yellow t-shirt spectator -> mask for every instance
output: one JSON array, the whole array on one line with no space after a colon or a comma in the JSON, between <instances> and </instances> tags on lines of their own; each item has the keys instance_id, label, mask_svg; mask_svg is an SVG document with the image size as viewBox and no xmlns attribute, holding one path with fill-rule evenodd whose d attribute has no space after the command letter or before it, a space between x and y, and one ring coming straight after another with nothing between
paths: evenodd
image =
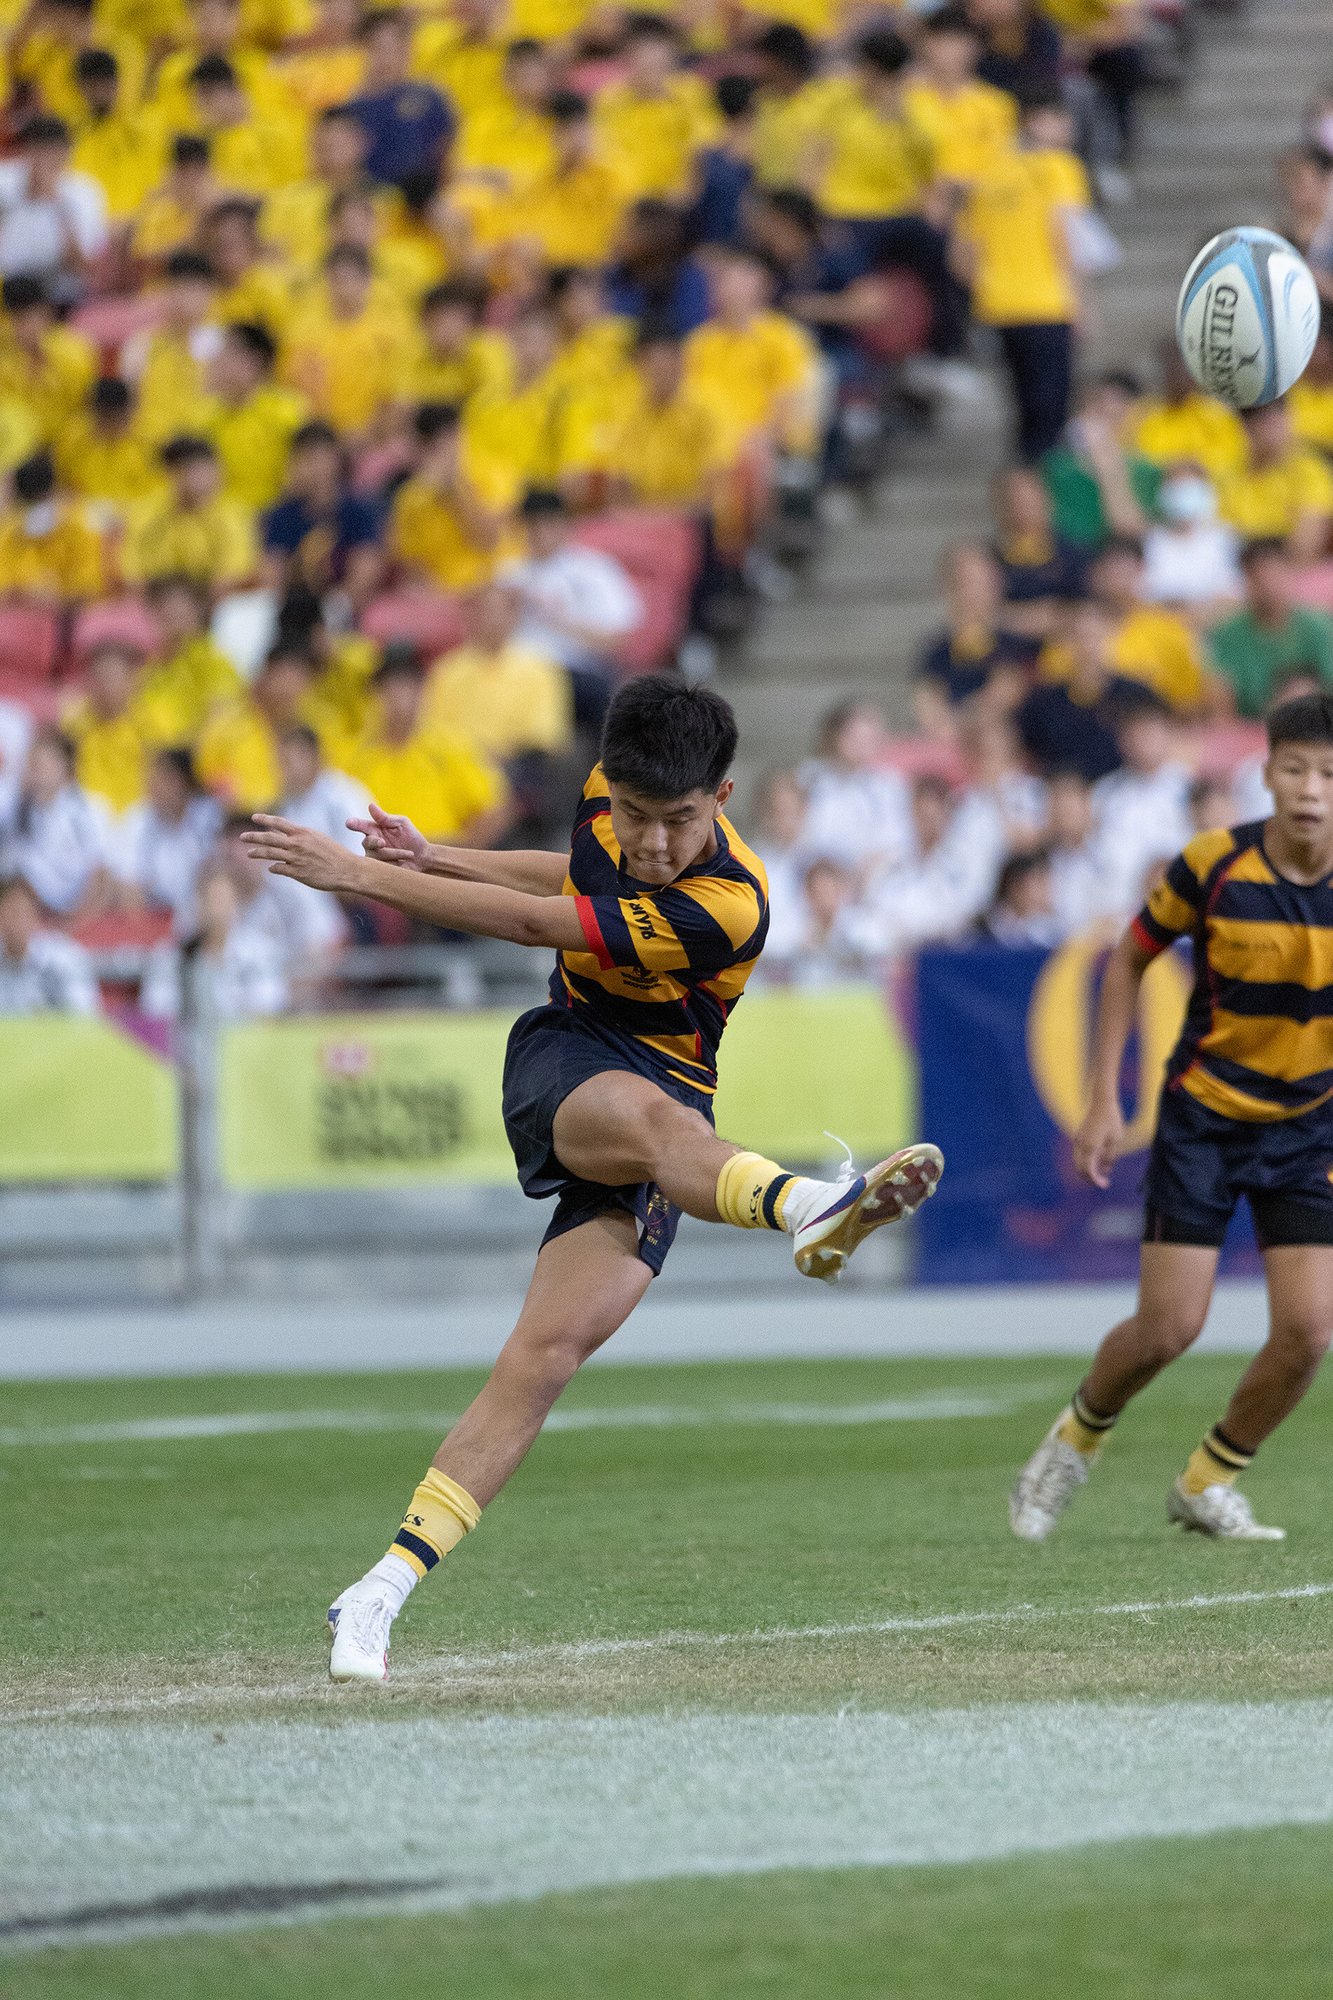
<instances>
[{"instance_id":1,"label":"yellow t-shirt spectator","mask_svg":"<svg viewBox=\"0 0 1333 2000\"><path fill-rule=\"evenodd\" d=\"M275 728L256 702L246 698L219 712L204 726L195 755L196 768L204 785L224 798L233 810L252 812L273 804L281 796L282 780ZM332 741L329 720L314 696L303 710L302 719L324 740Z\"/></svg>"},{"instance_id":2,"label":"yellow t-shirt spectator","mask_svg":"<svg viewBox=\"0 0 1333 2000\"><path fill-rule=\"evenodd\" d=\"M364 70L364 53L356 43L310 49L287 56L275 68L286 96L303 117L312 118L331 106L341 104L359 93Z\"/></svg>"},{"instance_id":3,"label":"yellow t-shirt spectator","mask_svg":"<svg viewBox=\"0 0 1333 2000\"><path fill-rule=\"evenodd\" d=\"M1293 430L1300 443L1326 454L1333 454L1333 384L1313 384L1307 374L1288 392L1287 401Z\"/></svg>"},{"instance_id":4,"label":"yellow t-shirt spectator","mask_svg":"<svg viewBox=\"0 0 1333 2000\"><path fill-rule=\"evenodd\" d=\"M0 513L0 594L19 593L68 602L98 596L105 586L105 563L102 539L79 505L56 500L34 509L12 504ZM47 525L47 508L54 510L55 518Z\"/></svg>"},{"instance_id":5,"label":"yellow t-shirt spectator","mask_svg":"<svg viewBox=\"0 0 1333 2000\"><path fill-rule=\"evenodd\" d=\"M461 735L492 758L503 760L532 749L556 754L568 747L572 738L572 707L568 675L542 654L512 640L495 653L466 643L437 660L427 681L422 710L423 725Z\"/></svg>"},{"instance_id":6,"label":"yellow t-shirt spectator","mask_svg":"<svg viewBox=\"0 0 1333 2000\"><path fill-rule=\"evenodd\" d=\"M238 586L250 578L256 569L258 555L253 517L239 502L223 494L197 509L183 511L172 489L141 502L132 512L120 551L120 566L125 580L133 585L180 572L219 589Z\"/></svg>"},{"instance_id":7,"label":"yellow t-shirt spectator","mask_svg":"<svg viewBox=\"0 0 1333 2000\"><path fill-rule=\"evenodd\" d=\"M1068 322L1075 317L1078 302L1061 219L1065 212L1089 207L1090 194L1083 164L1072 154L1054 149L1009 152L975 183L960 220L961 230L974 247L977 261L971 306L976 319L997 326Z\"/></svg>"},{"instance_id":8,"label":"yellow t-shirt spectator","mask_svg":"<svg viewBox=\"0 0 1333 2000\"><path fill-rule=\"evenodd\" d=\"M251 512L271 507L282 491L291 439L307 417L308 407L301 394L277 384L264 383L238 405L213 401L200 426L212 440L224 471L224 490Z\"/></svg>"},{"instance_id":9,"label":"yellow t-shirt spectator","mask_svg":"<svg viewBox=\"0 0 1333 2000\"><path fill-rule=\"evenodd\" d=\"M137 713L132 709L116 717L99 718L85 701L80 701L62 717L62 729L76 744L76 779L84 789L101 797L119 814L143 797L152 748Z\"/></svg>"},{"instance_id":10,"label":"yellow t-shirt spectator","mask_svg":"<svg viewBox=\"0 0 1333 2000\"><path fill-rule=\"evenodd\" d=\"M428 839L439 841L456 837L475 819L502 804L508 792L503 775L494 765L480 757L466 738L437 728L420 728L403 744L391 744L382 737L369 736L344 759L345 766L383 810L408 817Z\"/></svg>"},{"instance_id":11,"label":"yellow t-shirt spectator","mask_svg":"<svg viewBox=\"0 0 1333 2000\"><path fill-rule=\"evenodd\" d=\"M396 562L425 574L441 591L462 592L490 579L499 563L517 552L515 536L502 532L491 547L475 542L458 510L431 486L419 479L408 479L398 491L391 512L388 535L388 550ZM488 468L478 468L481 476L472 479L487 504L492 506L498 478ZM511 507L517 495L517 482L507 483L507 502Z\"/></svg>"},{"instance_id":12,"label":"yellow t-shirt spectator","mask_svg":"<svg viewBox=\"0 0 1333 2000\"><path fill-rule=\"evenodd\" d=\"M263 325L281 347L287 337L293 318L294 308L290 283L285 273L277 265L256 260L239 278L218 293L214 305L214 315L219 323L249 321Z\"/></svg>"},{"instance_id":13,"label":"yellow t-shirt spectator","mask_svg":"<svg viewBox=\"0 0 1333 2000\"><path fill-rule=\"evenodd\" d=\"M492 39L463 32L456 21L445 19L424 22L414 44L413 72L442 90L464 119L489 105L502 101L505 95L504 74L506 47L505 39Z\"/></svg>"},{"instance_id":14,"label":"yellow t-shirt spectator","mask_svg":"<svg viewBox=\"0 0 1333 2000\"><path fill-rule=\"evenodd\" d=\"M684 348L685 378L688 387L712 408L721 435L737 446L758 430L772 430L787 448L808 453L814 446L814 405L818 382L817 353L811 336L794 320L779 312L760 312L744 328L731 328L718 321L707 322L689 335Z\"/></svg>"},{"instance_id":15,"label":"yellow t-shirt spectator","mask_svg":"<svg viewBox=\"0 0 1333 2000\"><path fill-rule=\"evenodd\" d=\"M923 77L906 85L903 95L904 111L933 148L935 171L949 179L969 183L980 177L1012 147L1017 127L1017 104L1009 93L979 81L968 84L948 97Z\"/></svg>"},{"instance_id":16,"label":"yellow t-shirt spectator","mask_svg":"<svg viewBox=\"0 0 1333 2000\"><path fill-rule=\"evenodd\" d=\"M821 78L806 84L786 97L761 92L755 107L754 158L756 179L767 188L800 185L818 138L826 123L830 98L836 103L846 91L845 78Z\"/></svg>"},{"instance_id":17,"label":"yellow t-shirt spectator","mask_svg":"<svg viewBox=\"0 0 1333 2000\"><path fill-rule=\"evenodd\" d=\"M457 354L441 355L419 334L406 371L403 387L407 400L416 403L441 402L464 407L474 396L505 391L512 376L510 348L501 336L481 330L470 336Z\"/></svg>"},{"instance_id":18,"label":"yellow t-shirt spectator","mask_svg":"<svg viewBox=\"0 0 1333 2000\"><path fill-rule=\"evenodd\" d=\"M828 214L839 217L886 218L915 209L935 173L934 153L928 136L904 110L895 116L884 116L855 79L843 79L839 90L829 90L823 101L813 144L818 200Z\"/></svg>"},{"instance_id":19,"label":"yellow t-shirt spectator","mask_svg":"<svg viewBox=\"0 0 1333 2000\"><path fill-rule=\"evenodd\" d=\"M620 177L629 200L645 197L680 198L688 189L694 154L716 136L720 125L704 85L696 76L678 75L671 78L661 96L643 96L626 84L611 85L598 99L593 113L604 157Z\"/></svg>"},{"instance_id":20,"label":"yellow t-shirt spectator","mask_svg":"<svg viewBox=\"0 0 1333 2000\"><path fill-rule=\"evenodd\" d=\"M71 167L97 180L106 197L108 216L117 223L133 219L162 176L165 162L165 135L158 121L145 113L117 110L96 121L82 125L71 154Z\"/></svg>"},{"instance_id":21,"label":"yellow t-shirt spectator","mask_svg":"<svg viewBox=\"0 0 1333 2000\"><path fill-rule=\"evenodd\" d=\"M184 338L167 329L158 329L149 338L138 383L138 426L149 445L160 445L176 434L200 430L208 409L206 374L207 362L221 342L221 329L210 325Z\"/></svg>"},{"instance_id":22,"label":"yellow t-shirt spectator","mask_svg":"<svg viewBox=\"0 0 1333 2000\"><path fill-rule=\"evenodd\" d=\"M562 462L562 421L567 400L554 362L526 386L494 391L468 405L464 426L467 448L474 463L494 468L518 486L549 486L558 483Z\"/></svg>"},{"instance_id":23,"label":"yellow t-shirt spectator","mask_svg":"<svg viewBox=\"0 0 1333 2000\"><path fill-rule=\"evenodd\" d=\"M80 49L40 27L26 38L13 63L14 81L31 85L40 96L45 113L61 118L75 133L86 123L88 106L74 74ZM95 38L97 46L108 49L118 61L120 102L129 108L136 105L141 97L145 72L144 46L137 36L108 36L104 28Z\"/></svg>"},{"instance_id":24,"label":"yellow t-shirt spectator","mask_svg":"<svg viewBox=\"0 0 1333 2000\"><path fill-rule=\"evenodd\" d=\"M1285 538L1293 533L1304 516L1315 515L1333 518L1333 472L1317 453L1294 445L1277 464L1264 469L1244 468L1222 482L1219 497L1219 513L1244 539Z\"/></svg>"},{"instance_id":25,"label":"yellow t-shirt spectator","mask_svg":"<svg viewBox=\"0 0 1333 2000\"><path fill-rule=\"evenodd\" d=\"M1109 650L1112 672L1147 686L1179 713L1190 714L1201 706L1206 690L1206 665L1199 641L1189 626L1175 614L1150 606L1140 606L1125 614L1114 633ZM1060 681L1069 679L1073 669L1072 655L1063 642L1053 641L1043 648L1038 665L1040 679Z\"/></svg>"},{"instance_id":26,"label":"yellow t-shirt spectator","mask_svg":"<svg viewBox=\"0 0 1333 2000\"><path fill-rule=\"evenodd\" d=\"M685 385L664 404L650 397L642 383L637 383L605 435L603 465L609 475L624 482L633 498L645 506L698 509L707 503L714 476L726 459L713 406Z\"/></svg>"},{"instance_id":27,"label":"yellow t-shirt spectator","mask_svg":"<svg viewBox=\"0 0 1333 2000\"><path fill-rule=\"evenodd\" d=\"M308 309L294 326L283 372L287 381L307 398L312 409L338 430L360 435L399 394L410 348L410 329L397 317L370 307L352 319L335 318L326 311Z\"/></svg>"},{"instance_id":28,"label":"yellow t-shirt spectator","mask_svg":"<svg viewBox=\"0 0 1333 2000\"><path fill-rule=\"evenodd\" d=\"M629 198L622 173L606 163L593 160L567 172L545 172L509 198L489 220L489 232L502 241L535 240L548 266L600 266L609 258Z\"/></svg>"},{"instance_id":29,"label":"yellow t-shirt spectator","mask_svg":"<svg viewBox=\"0 0 1333 2000\"><path fill-rule=\"evenodd\" d=\"M0 399L14 399L29 408L43 440L52 439L69 416L82 406L98 372L97 353L82 335L64 326L52 326L42 335L36 355L18 344L8 332L0 330Z\"/></svg>"},{"instance_id":30,"label":"yellow t-shirt spectator","mask_svg":"<svg viewBox=\"0 0 1333 2000\"><path fill-rule=\"evenodd\" d=\"M105 527L121 517L135 504L162 486L165 478L157 454L134 423L115 436L98 428L87 411L81 411L70 418L57 435L52 452L61 485L96 507Z\"/></svg>"},{"instance_id":31,"label":"yellow t-shirt spectator","mask_svg":"<svg viewBox=\"0 0 1333 2000\"><path fill-rule=\"evenodd\" d=\"M483 106L464 118L452 156L455 173L497 175L509 189L518 190L552 171L555 158L551 124L546 115L507 96Z\"/></svg>"},{"instance_id":32,"label":"yellow t-shirt spectator","mask_svg":"<svg viewBox=\"0 0 1333 2000\"><path fill-rule=\"evenodd\" d=\"M146 667L135 697L135 710L145 734L155 745L178 746L193 744L212 715L241 699L244 684L235 666L208 634L201 634Z\"/></svg>"},{"instance_id":33,"label":"yellow t-shirt spectator","mask_svg":"<svg viewBox=\"0 0 1333 2000\"><path fill-rule=\"evenodd\" d=\"M1131 447L1141 456L1162 467L1181 462L1196 462L1215 484L1243 469L1249 454L1244 429L1237 412L1199 390L1177 403L1149 402L1142 408L1131 432Z\"/></svg>"}]
</instances>

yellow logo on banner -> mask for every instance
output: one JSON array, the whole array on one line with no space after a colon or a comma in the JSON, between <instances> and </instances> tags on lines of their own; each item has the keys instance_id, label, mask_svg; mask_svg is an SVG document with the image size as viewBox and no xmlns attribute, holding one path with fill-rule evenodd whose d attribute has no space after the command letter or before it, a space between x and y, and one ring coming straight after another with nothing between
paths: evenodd
<instances>
[{"instance_id":1,"label":"yellow logo on banner","mask_svg":"<svg viewBox=\"0 0 1333 2000\"><path fill-rule=\"evenodd\" d=\"M1088 1065L1097 971L1106 947L1096 934L1076 937L1051 955L1038 978L1030 1002L1027 1027L1027 1050L1032 1079L1045 1110L1066 1136L1073 1137L1086 1111ZM1191 987L1188 973L1175 954L1164 954L1149 971L1140 988L1138 1019L1140 1093L1125 1133L1125 1151L1143 1150L1151 1141L1166 1062L1179 1036Z\"/></svg>"}]
</instances>

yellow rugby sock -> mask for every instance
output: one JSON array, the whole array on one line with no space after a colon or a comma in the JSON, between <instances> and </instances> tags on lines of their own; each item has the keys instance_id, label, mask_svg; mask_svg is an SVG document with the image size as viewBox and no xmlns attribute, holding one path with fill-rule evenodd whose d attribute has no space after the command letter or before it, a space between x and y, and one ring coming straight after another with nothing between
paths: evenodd
<instances>
[{"instance_id":1,"label":"yellow rugby sock","mask_svg":"<svg viewBox=\"0 0 1333 2000\"><path fill-rule=\"evenodd\" d=\"M715 1197L718 1214L722 1221L743 1229L765 1228L777 1231L783 1230L783 1209L788 1194L798 1178L774 1162L754 1152L739 1152L728 1158L719 1175Z\"/></svg>"},{"instance_id":2,"label":"yellow rugby sock","mask_svg":"<svg viewBox=\"0 0 1333 2000\"><path fill-rule=\"evenodd\" d=\"M404 1560L419 1578L424 1576L479 1523L481 1509L468 1492L433 1466L416 1489L388 1553Z\"/></svg>"},{"instance_id":3,"label":"yellow rugby sock","mask_svg":"<svg viewBox=\"0 0 1333 2000\"><path fill-rule=\"evenodd\" d=\"M1187 1495L1198 1495L1211 1485L1232 1485L1240 1473L1249 1466L1255 1454L1234 1444L1218 1426L1214 1426L1191 1455L1181 1476L1180 1486Z\"/></svg>"},{"instance_id":4,"label":"yellow rugby sock","mask_svg":"<svg viewBox=\"0 0 1333 2000\"><path fill-rule=\"evenodd\" d=\"M1116 1416L1103 1417L1089 1408L1080 1390L1075 1392L1069 1409L1059 1424L1058 1436L1084 1456L1090 1458L1095 1456L1116 1422Z\"/></svg>"}]
</instances>

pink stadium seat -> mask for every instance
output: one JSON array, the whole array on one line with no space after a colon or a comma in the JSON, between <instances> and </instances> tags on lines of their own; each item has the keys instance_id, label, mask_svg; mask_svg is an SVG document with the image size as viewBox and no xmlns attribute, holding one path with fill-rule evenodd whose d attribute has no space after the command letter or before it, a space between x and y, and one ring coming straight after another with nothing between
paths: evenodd
<instances>
[{"instance_id":1,"label":"pink stadium seat","mask_svg":"<svg viewBox=\"0 0 1333 2000\"><path fill-rule=\"evenodd\" d=\"M71 934L87 949L99 952L130 948L147 950L171 936L172 919L169 912L145 910L107 913L82 919L71 926Z\"/></svg>"},{"instance_id":2,"label":"pink stadium seat","mask_svg":"<svg viewBox=\"0 0 1333 2000\"><path fill-rule=\"evenodd\" d=\"M1210 724L1192 734L1193 764L1200 776L1228 778L1243 762L1264 752L1266 737L1262 723L1235 720Z\"/></svg>"},{"instance_id":3,"label":"pink stadium seat","mask_svg":"<svg viewBox=\"0 0 1333 2000\"><path fill-rule=\"evenodd\" d=\"M901 270L886 270L871 280L879 295L878 317L857 329L858 343L876 359L885 362L899 362L924 350L931 330L932 310L929 296L922 282L911 273Z\"/></svg>"},{"instance_id":4,"label":"pink stadium seat","mask_svg":"<svg viewBox=\"0 0 1333 2000\"><path fill-rule=\"evenodd\" d=\"M595 516L579 524L576 537L583 545L600 550L618 560L632 579L643 601L645 614L640 626L614 649L618 662L631 672L646 671L667 661L684 634L690 594L700 559L698 528L687 516L666 511L626 510Z\"/></svg>"},{"instance_id":5,"label":"pink stadium seat","mask_svg":"<svg viewBox=\"0 0 1333 2000\"><path fill-rule=\"evenodd\" d=\"M924 737L905 736L891 738L886 747L885 764L911 781L922 776L939 776L955 788L966 784L970 775L967 759L959 746Z\"/></svg>"},{"instance_id":6,"label":"pink stadium seat","mask_svg":"<svg viewBox=\"0 0 1333 2000\"><path fill-rule=\"evenodd\" d=\"M615 58L589 60L574 66L568 73L568 89L589 98L596 97L606 86L620 82L625 74L625 63Z\"/></svg>"},{"instance_id":7,"label":"pink stadium seat","mask_svg":"<svg viewBox=\"0 0 1333 2000\"><path fill-rule=\"evenodd\" d=\"M58 614L52 609L20 602L0 600L0 672L34 685L50 678L54 672L60 654L61 628Z\"/></svg>"},{"instance_id":8,"label":"pink stadium seat","mask_svg":"<svg viewBox=\"0 0 1333 2000\"><path fill-rule=\"evenodd\" d=\"M366 609L360 626L365 635L381 644L393 641L409 641L416 645L427 662L460 643L464 635L463 613L458 599L432 590L406 588L377 597Z\"/></svg>"},{"instance_id":9,"label":"pink stadium seat","mask_svg":"<svg viewBox=\"0 0 1333 2000\"><path fill-rule=\"evenodd\" d=\"M163 305L160 295L149 293L144 295L108 297L90 300L73 315L71 324L99 349L105 359L113 368L117 365L121 348L134 335L157 324L162 315Z\"/></svg>"},{"instance_id":10,"label":"pink stadium seat","mask_svg":"<svg viewBox=\"0 0 1333 2000\"><path fill-rule=\"evenodd\" d=\"M34 682L26 675L0 668L0 702L10 702L27 709L38 726L54 723L58 720L61 700L60 692L49 678Z\"/></svg>"},{"instance_id":11,"label":"pink stadium seat","mask_svg":"<svg viewBox=\"0 0 1333 2000\"><path fill-rule=\"evenodd\" d=\"M1294 594L1301 603L1320 609L1333 612L1333 561L1325 561L1299 569L1293 580Z\"/></svg>"},{"instance_id":12,"label":"pink stadium seat","mask_svg":"<svg viewBox=\"0 0 1333 2000\"><path fill-rule=\"evenodd\" d=\"M80 669L98 646L108 643L122 644L147 657L157 650L161 636L156 622L145 603L136 596L105 600L85 606L76 617L71 642L73 664Z\"/></svg>"},{"instance_id":13,"label":"pink stadium seat","mask_svg":"<svg viewBox=\"0 0 1333 2000\"><path fill-rule=\"evenodd\" d=\"M371 496L380 493L391 479L406 469L410 461L410 450L406 443L397 441L370 447L358 459L353 470L352 483L354 491L361 495Z\"/></svg>"}]
</instances>

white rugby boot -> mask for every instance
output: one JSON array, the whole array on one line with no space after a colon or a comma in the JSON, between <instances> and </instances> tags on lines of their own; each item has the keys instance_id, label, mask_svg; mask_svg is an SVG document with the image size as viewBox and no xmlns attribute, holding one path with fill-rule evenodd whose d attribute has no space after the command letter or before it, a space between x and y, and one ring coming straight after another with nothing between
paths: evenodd
<instances>
[{"instance_id":1,"label":"white rugby boot","mask_svg":"<svg viewBox=\"0 0 1333 2000\"><path fill-rule=\"evenodd\" d=\"M326 1614L330 1641L329 1675L334 1682L366 1682L383 1683L387 1681L391 1626L397 1609L386 1597L372 1575L349 1587L336 1598Z\"/></svg>"},{"instance_id":2,"label":"white rugby boot","mask_svg":"<svg viewBox=\"0 0 1333 2000\"><path fill-rule=\"evenodd\" d=\"M794 1233L794 1259L800 1274L827 1282L839 1281L854 1250L873 1230L913 1214L935 1191L944 1169L944 1157L936 1146L925 1142L902 1149L863 1174L858 1174L850 1157L837 1182L825 1184L830 1198L799 1224Z\"/></svg>"},{"instance_id":3,"label":"white rugby boot","mask_svg":"<svg viewBox=\"0 0 1333 2000\"><path fill-rule=\"evenodd\" d=\"M1187 1532L1198 1532L1213 1538L1252 1541L1278 1541L1286 1538L1286 1531L1281 1527L1262 1525L1255 1520L1249 1501L1236 1487L1218 1483L1208 1486L1201 1494L1187 1494L1178 1479L1168 1492L1166 1502L1168 1520L1179 1523Z\"/></svg>"},{"instance_id":4,"label":"white rugby boot","mask_svg":"<svg viewBox=\"0 0 1333 2000\"><path fill-rule=\"evenodd\" d=\"M1060 1427L1072 1413L1072 1408L1065 1409L1019 1475L1009 1499L1009 1514L1012 1531L1020 1539L1038 1544L1048 1538L1080 1487L1088 1481L1091 1460L1059 1435Z\"/></svg>"}]
</instances>

